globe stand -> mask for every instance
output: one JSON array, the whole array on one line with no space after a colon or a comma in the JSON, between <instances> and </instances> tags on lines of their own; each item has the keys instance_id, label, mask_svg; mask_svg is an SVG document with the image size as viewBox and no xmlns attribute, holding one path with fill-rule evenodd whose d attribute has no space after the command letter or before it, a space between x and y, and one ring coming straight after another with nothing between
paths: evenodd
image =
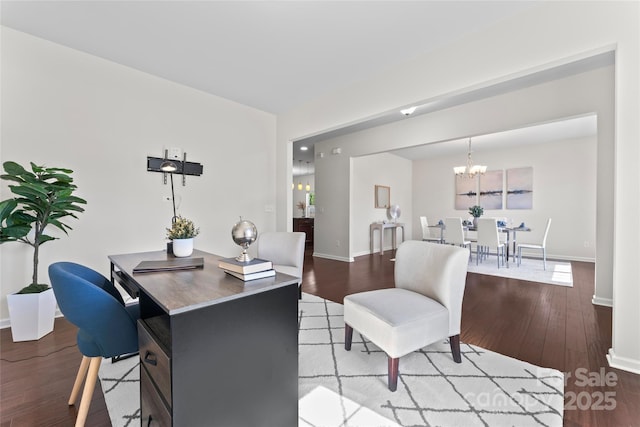
<instances>
[{"instance_id":1,"label":"globe stand","mask_svg":"<svg viewBox=\"0 0 640 427\"><path fill-rule=\"evenodd\" d=\"M247 252L248 247L249 245L247 244L245 245L241 245L241 246L243 249L242 253L238 256L235 259L240 262L248 262L252 260L253 259Z\"/></svg>"}]
</instances>

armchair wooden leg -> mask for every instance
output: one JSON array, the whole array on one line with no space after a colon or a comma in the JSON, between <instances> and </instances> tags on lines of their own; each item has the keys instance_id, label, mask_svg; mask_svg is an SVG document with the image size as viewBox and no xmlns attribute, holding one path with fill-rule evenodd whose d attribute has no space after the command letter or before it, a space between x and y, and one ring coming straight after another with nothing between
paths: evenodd
<instances>
[{"instance_id":1,"label":"armchair wooden leg","mask_svg":"<svg viewBox=\"0 0 640 427\"><path fill-rule=\"evenodd\" d=\"M90 358L90 364L83 392L75 426L78 427L83 427L85 424L98 375L99 368L103 357L98 356Z\"/></svg>"},{"instance_id":2,"label":"armchair wooden leg","mask_svg":"<svg viewBox=\"0 0 640 427\"><path fill-rule=\"evenodd\" d=\"M453 358L456 363L461 363L460 341L460 334L449 337L451 350L452 352Z\"/></svg>"},{"instance_id":3,"label":"armchair wooden leg","mask_svg":"<svg viewBox=\"0 0 640 427\"><path fill-rule=\"evenodd\" d=\"M72 390L68 403L69 406L74 405L76 401L82 385L86 376L87 371L89 367L90 358L86 356L83 356L80 367L79 367L75 381Z\"/></svg>"},{"instance_id":4,"label":"armchair wooden leg","mask_svg":"<svg viewBox=\"0 0 640 427\"><path fill-rule=\"evenodd\" d=\"M388 355L388 387L390 391L395 392L397 389L398 372L399 366L399 358L392 358Z\"/></svg>"},{"instance_id":5,"label":"armchair wooden leg","mask_svg":"<svg viewBox=\"0 0 640 427\"><path fill-rule=\"evenodd\" d=\"M351 349L353 330L353 328L345 323L345 350L349 351Z\"/></svg>"}]
</instances>

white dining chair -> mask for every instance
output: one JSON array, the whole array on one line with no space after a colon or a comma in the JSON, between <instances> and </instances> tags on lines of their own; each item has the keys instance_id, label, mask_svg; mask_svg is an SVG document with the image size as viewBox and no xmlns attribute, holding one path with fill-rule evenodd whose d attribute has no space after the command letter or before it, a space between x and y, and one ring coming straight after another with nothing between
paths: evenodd
<instances>
[{"instance_id":1,"label":"white dining chair","mask_svg":"<svg viewBox=\"0 0 640 427\"><path fill-rule=\"evenodd\" d=\"M508 267L508 261L506 258L506 244L500 241L499 233L497 225L497 220L494 218L478 218L477 223L478 230L476 252L476 263L488 256L495 247L498 267L500 269L500 262L502 258L502 265Z\"/></svg>"},{"instance_id":2,"label":"white dining chair","mask_svg":"<svg viewBox=\"0 0 640 427\"><path fill-rule=\"evenodd\" d=\"M433 228L428 225L427 216L420 216L420 219L422 231L422 240L431 242L442 243L442 229L438 230L439 236L434 236L431 229Z\"/></svg>"},{"instance_id":3,"label":"white dining chair","mask_svg":"<svg viewBox=\"0 0 640 427\"><path fill-rule=\"evenodd\" d=\"M535 244L527 243L517 244L516 248L517 256L517 265L520 266L522 258L522 249L540 250L542 251L543 263L544 270L546 270L546 242L552 219L548 218L545 230L541 244Z\"/></svg>"},{"instance_id":4,"label":"white dining chair","mask_svg":"<svg viewBox=\"0 0 640 427\"><path fill-rule=\"evenodd\" d=\"M467 248L467 246L471 252L471 241L466 238L464 229L462 223L462 219L458 217L449 217L444 220L445 225L446 233L445 243L462 247Z\"/></svg>"}]
</instances>

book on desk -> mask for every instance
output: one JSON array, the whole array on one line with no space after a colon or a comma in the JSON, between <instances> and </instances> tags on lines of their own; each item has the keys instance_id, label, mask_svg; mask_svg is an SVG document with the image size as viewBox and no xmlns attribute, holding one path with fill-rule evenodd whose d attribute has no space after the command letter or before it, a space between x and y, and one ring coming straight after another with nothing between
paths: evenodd
<instances>
[{"instance_id":1,"label":"book on desk","mask_svg":"<svg viewBox=\"0 0 640 427\"><path fill-rule=\"evenodd\" d=\"M193 269L204 267L204 259L200 256L195 258L173 258L162 260L155 260L141 261L137 266L133 268L133 273L145 273L169 271Z\"/></svg>"},{"instance_id":2,"label":"book on desk","mask_svg":"<svg viewBox=\"0 0 640 427\"><path fill-rule=\"evenodd\" d=\"M248 281L275 276L276 272L272 269L265 270L263 271L245 274L235 272L223 269L224 272L232 276L244 281Z\"/></svg>"},{"instance_id":3,"label":"book on desk","mask_svg":"<svg viewBox=\"0 0 640 427\"><path fill-rule=\"evenodd\" d=\"M234 258L224 258L219 260L219 267L226 271L236 272L244 275L253 273L262 272L268 270L273 269L273 265L271 261L258 258L254 258L249 261L239 261Z\"/></svg>"}]
</instances>

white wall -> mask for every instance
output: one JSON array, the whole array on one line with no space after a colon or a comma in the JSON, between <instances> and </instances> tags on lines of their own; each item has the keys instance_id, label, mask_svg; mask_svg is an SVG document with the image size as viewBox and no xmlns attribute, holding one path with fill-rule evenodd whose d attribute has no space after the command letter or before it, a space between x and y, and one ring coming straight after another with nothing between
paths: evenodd
<instances>
[{"instance_id":1,"label":"white wall","mask_svg":"<svg viewBox=\"0 0 640 427\"><path fill-rule=\"evenodd\" d=\"M373 117L380 113L438 98L444 94L458 93L519 77L526 73L543 70L603 51L615 49L615 118L603 123L598 123L598 144L610 133L616 137L603 148L602 160L609 165L598 178L597 234L604 247L596 252L608 254L610 261L604 260L605 277L613 278L602 294L611 293L613 304L613 343L608 356L612 366L640 372L640 345L636 325L640 324L640 288L636 285L640 274L640 250L636 243L640 235L640 187L639 150L640 130L637 120L640 115L640 104L638 100L640 68L640 5L636 2L586 2L546 2L484 30L366 80L279 116L277 130L277 178L278 228L287 229L290 194L287 185L291 176L291 141ZM348 236L348 227L342 225L338 213L332 211L327 218L338 232ZM320 171L316 170L318 203L322 198L322 190L331 190L318 179ZM344 185L349 182L349 176L341 172L334 172ZM518 107L499 111L513 113L527 104L514 104ZM613 235L609 245L600 236ZM342 203L348 203L348 197L337 194ZM596 275L600 277L601 262L597 261ZM481 134L502 129L485 129ZM585 93L599 88L585 87ZM340 160L334 166L344 166ZM615 143L615 152L609 146Z\"/></svg>"},{"instance_id":2,"label":"white wall","mask_svg":"<svg viewBox=\"0 0 640 427\"><path fill-rule=\"evenodd\" d=\"M69 260L85 264L107 275L109 267L107 255L140 251L161 250L165 244L165 230L172 216L171 204L162 200L171 188L162 184L162 174L146 172L146 155L160 156L164 147L178 146L188 153L188 159L204 164L204 174L199 177L187 177L186 188L176 181L178 213L193 219L201 231L195 247L230 257L240 250L232 241L229 231L240 215L254 222L259 231L275 229L275 212L264 212L275 205L275 116L155 77L3 27L2 32L2 161L12 160L26 165L30 162L73 169L79 195L87 200L86 212L69 224L74 228L69 236L42 246L39 271L43 282L48 282L47 267L51 262ZM4 244L0 246L1 319L7 320L6 296L29 283L31 276L30 258L32 253L26 245ZM4 180L0 187L2 200L10 196Z\"/></svg>"},{"instance_id":3,"label":"white wall","mask_svg":"<svg viewBox=\"0 0 640 427\"><path fill-rule=\"evenodd\" d=\"M399 205L401 209L401 215L397 222L405 223L405 239L409 239L411 235L411 215L413 202L412 193L412 161L390 154L379 154L353 158L351 166L352 181L350 231L351 253L354 257L370 253L370 242L369 225L374 222L391 220L387 209L375 208L375 185L382 185L390 187L390 205ZM401 230L385 230L385 250L391 248L392 231L396 231L398 244L403 236ZM376 230L374 238L374 253L380 250L378 232Z\"/></svg>"},{"instance_id":4,"label":"white wall","mask_svg":"<svg viewBox=\"0 0 640 427\"><path fill-rule=\"evenodd\" d=\"M532 232L522 232L517 235L519 242L541 243L547 219L552 217L552 224L547 241L547 257L595 262L596 230L596 164L597 142L595 138L584 139L557 141L508 149L474 152L474 163L487 165L489 170L503 170L503 177L506 183L506 168L533 167L533 208L524 210L506 209L505 203L500 210L484 210L484 216L509 218L516 225L522 222L532 228ZM464 163L464 152L458 155L415 161L413 167L413 239L421 239L419 216L425 215L431 225L447 217L469 218L468 210L455 210L455 183L452 167Z\"/></svg>"}]
</instances>

